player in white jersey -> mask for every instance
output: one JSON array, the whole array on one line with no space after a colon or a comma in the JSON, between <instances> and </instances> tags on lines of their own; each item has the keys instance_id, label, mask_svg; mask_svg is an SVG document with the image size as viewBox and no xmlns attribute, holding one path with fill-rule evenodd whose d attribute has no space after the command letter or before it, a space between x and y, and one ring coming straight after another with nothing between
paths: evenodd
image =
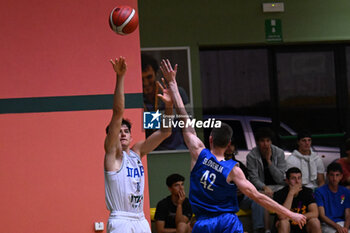
<instances>
[{"instance_id":1,"label":"player in white jersey","mask_svg":"<svg viewBox=\"0 0 350 233\"><path fill-rule=\"evenodd\" d=\"M114 94L112 119L107 128L107 135L105 141L105 158L104 162L105 176L105 182L106 204L110 212L110 215L107 226L107 233L123 232L124 233L151 233L150 228L148 223L144 216L143 209L144 173L144 169L141 162L141 157L155 149L159 144L171 134L171 129L162 129L157 131L146 139L138 142L131 148L130 147L132 140L130 122L123 119L124 107L124 79L127 69L127 65L124 57L110 61L116 74L116 85ZM166 89L158 82L159 87L164 93L157 96L165 103L166 107L165 114L171 115L173 107L171 99Z\"/></svg>"}]
</instances>

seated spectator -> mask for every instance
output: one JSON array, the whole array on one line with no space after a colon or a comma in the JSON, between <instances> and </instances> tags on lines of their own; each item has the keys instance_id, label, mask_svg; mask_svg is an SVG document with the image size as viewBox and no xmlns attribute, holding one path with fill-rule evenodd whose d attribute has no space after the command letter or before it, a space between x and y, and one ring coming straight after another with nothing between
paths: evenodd
<instances>
[{"instance_id":1,"label":"seated spectator","mask_svg":"<svg viewBox=\"0 0 350 233\"><path fill-rule=\"evenodd\" d=\"M341 164L343 172L343 177L340 183L342 185L350 189L350 138L348 138L345 143L345 149L346 157L340 158L337 162Z\"/></svg>"},{"instance_id":2,"label":"seated spectator","mask_svg":"<svg viewBox=\"0 0 350 233\"><path fill-rule=\"evenodd\" d=\"M242 170L246 177L247 179L248 177L248 172L247 168L241 161L237 160L235 156L237 153L235 141L235 140L232 136L231 140L231 144L229 145L224 153L225 162L226 161L230 159L234 159L233 160L238 162L239 166Z\"/></svg>"},{"instance_id":3,"label":"seated spectator","mask_svg":"<svg viewBox=\"0 0 350 233\"><path fill-rule=\"evenodd\" d=\"M313 196L313 190L302 185L302 173L300 169L294 167L287 170L286 175L286 181L287 185L282 189L274 193L274 200L288 209L294 212L302 214L306 216L307 222L303 229L300 229L298 225L283 216L278 216L278 218L275 225L279 232L287 233L292 232L300 232L317 233L321 233L321 229L320 222L318 219L318 210L317 205Z\"/></svg>"},{"instance_id":4,"label":"seated spectator","mask_svg":"<svg viewBox=\"0 0 350 233\"><path fill-rule=\"evenodd\" d=\"M261 206L245 195L238 189L237 190L237 196L239 207L239 208L244 210L255 209L252 213L252 226L253 230L255 233L262 232L264 229L264 218L260 216L264 216L265 209ZM247 179L248 179L249 176L247 167L240 161L236 159L235 154L236 156L236 149L235 142L234 138L231 138L231 143L227 148L224 154L225 160L233 159L233 160L238 162L239 166L242 170Z\"/></svg>"},{"instance_id":5,"label":"seated spectator","mask_svg":"<svg viewBox=\"0 0 350 233\"><path fill-rule=\"evenodd\" d=\"M298 149L293 151L293 152L287 159L287 169L293 167L297 167L301 168L302 174L302 182L303 186L310 188L314 190L316 188L321 186L325 183L324 172L325 172L324 165L321 159L318 154L312 151L311 146L312 142L311 133L307 131L302 131L298 133L297 138Z\"/></svg>"},{"instance_id":6,"label":"seated spectator","mask_svg":"<svg viewBox=\"0 0 350 233\"><path fill-rule=\"evenodd\" d=\"M267 128L260 128L256 133L255 137L256 137L257 146L250 151L247 156L247 165L249 176L250 181L259 191L272 198L274 192L282 188L284 184L284 176L286 169L286 163L284 151L271 143L274 135L271 129ZM263 227L266 231L270 231L270 226L269 213L267 210L259 214L262 214L257 218L260 218L265 223ZM252 211L254 214L258 214L258 210L255 209L255 207L260 208L259 206L252 206Z\"/></svg>"},{"instance_id":7,"label":"seated spectator","mask_svg":"<svg viewBox=\"0 0 350 233\"><path fill-rule=\"evenodd\" d=\"M192 214L192 210L190 204L189 199L185 197L184 184L185 178L178 174L172 174L166 178L166 183L171 194L171 195L158 202L156 209L155 217L155 221L157 233L184 233L191 232L191 227L189 222L191 218Z\"/></svg>"},{"instance_id":8,"label":"seated spectator","mask_svg":"<svg viewBox=\"0 0 350 233\"><path fill-rule=\"evenodd\" d=\"M350 224L350 191L346 187L338 185L342 178L342 168L340 164L335 162L328 165L327 169L327 173L328 183L319 188L317 188L315 192L315 196L318 207L320 219L322 222L322 233L332 233L336 232L341 233L348 233Z\"/></svg>"}]
</instances>

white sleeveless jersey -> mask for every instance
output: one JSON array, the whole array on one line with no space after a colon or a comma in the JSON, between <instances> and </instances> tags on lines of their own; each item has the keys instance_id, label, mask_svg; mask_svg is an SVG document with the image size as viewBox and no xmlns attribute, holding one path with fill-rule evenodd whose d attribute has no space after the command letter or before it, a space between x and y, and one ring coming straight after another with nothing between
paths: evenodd
<instances>
[{"instance_id":1,"label":"white sleeveless jersey","mask_svg":"<svg viewBox=\"0 0 350 233\"><path fill-rule=\"evenodd\" d=\"M130 150L130 155L123 151L122 165L119 171L105 171L105 194L106 204L109 211L121 211L135 213L143 213L143 207L144 175L144 169L139 155L136 153Z\"/></svg>"}]
</instances>

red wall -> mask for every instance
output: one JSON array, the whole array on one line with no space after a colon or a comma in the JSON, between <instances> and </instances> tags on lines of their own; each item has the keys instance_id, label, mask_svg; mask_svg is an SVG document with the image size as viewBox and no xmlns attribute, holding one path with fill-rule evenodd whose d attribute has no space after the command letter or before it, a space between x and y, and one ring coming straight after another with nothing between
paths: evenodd
<instances>
[{"instance_id":1,"label":"red wall","mask_svg":"<svg viewBox=\"0 0 350 233\"><path fill-rule=\"evenodd\" d=\"M90 111L23 113L15 114L0 114L0 202L1 210L0 214L1 232L60 232L94 232L93 222L107 222L108 212L105 205L103 168L105 127L110 122L111 110L92 110ZM0 99L15 98L107 94L113 94L115 82L115 75L108 60L122 55L127 57L128 69L125 89L126 93L142 93L141 81L140 48L138 31L126 36L120 36L111 31L108 24L109 12L118 4L129 5L137 9L137 0L121 1L72 0L50 1L35 0L4 1L0 9L1 34L0 41ZM125 116L133 121L133 136L136 141L144 138L144 134L141 130L142 109L127 109ZM145 205L146 215L149 219L149 198L147 189L145 193ZM146 158L142 160L147 170Z\"/></svg>"},{"instance_id":2,"label":"red wall","mask_svg":"<svg viewBox=\"0 0 350 233\"><path fill-rule=\"evenodd\" d=\"M138 31L126 36L118 36L109 28L108 21L109 13L118 3L137 7L137 0L125 0L116 2L111 0L98 1L94 0L67 0L53 1L33 0L29 1L19 0L2 2L0 10L1 29L0 46L1 50L0 61L0 98L78 95L110 93L114 82L111 78L112 72L108 59L123 55L127 56L129 68L128 76L136 84L140 83L140 56L139 51L140 47ZM142 92L140 85L127 85L126 92Z\"/></svg>"}]
</instances>

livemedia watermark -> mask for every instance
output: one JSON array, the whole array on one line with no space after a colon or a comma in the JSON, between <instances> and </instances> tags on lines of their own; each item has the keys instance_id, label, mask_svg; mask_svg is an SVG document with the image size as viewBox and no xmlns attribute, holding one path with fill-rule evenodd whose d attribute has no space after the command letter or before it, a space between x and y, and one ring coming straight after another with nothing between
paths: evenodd
<instances>
[{"instance_id":1,"label":"livemedia watermark","mask_svg":"<svg viewBox=\"0 0 350 233\"><path fill-rule=\"evenodd\" d=\"M143 115L143 128L145 129L149 129L172 128L190 128L188 127L195 128L220 128L222 124L223 123L219 120L214 119L216 118L209 118L205 120L200 120L193 118L190 116L184 116L177 114L171 115L167 115L160 113L158 109L156 112L144 112Z\"/></svg>"}]
</instances>

